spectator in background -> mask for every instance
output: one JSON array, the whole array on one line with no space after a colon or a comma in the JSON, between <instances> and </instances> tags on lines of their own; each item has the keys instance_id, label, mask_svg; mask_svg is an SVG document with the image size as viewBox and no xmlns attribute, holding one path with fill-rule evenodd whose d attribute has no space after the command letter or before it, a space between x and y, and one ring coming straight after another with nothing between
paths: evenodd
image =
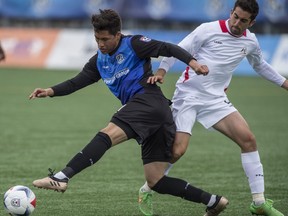
<instances>
[{"instance_id":1,"label":"spectator in background","mask_svg":"<svg viewBox=\"0 0 288 216\"><path fill-rule=\"evenodd\" d=\"M5 60L5 53L2 47L1 42L0 43L0 61Z\"/></svg>"},{"instance_id":2,"label":"spectator in background","mask_svg":"<svg viewBox=\"0 0 288 216\"><path fill-rule=\"evenodd\" d=\"M199 121L206 129L213 128L228 137L240 147L242 166L248 179L249 185L253 200L250 206L250 212L253 214L269 216L285 216L273 207L273 200L265 199L264 192L264 178L263 169L258 150L255 137L244 118L232 104L227 97L225 92L230 82L233 72L243 59L246 57L253 69L264 78L285 89L288 90L288 83L287 79L274 70L263 58L256 36L247 29L255 24L255 19L258 14L259 8L258 4L256 0L237 0L230 14L230 19L211 22L202 24L198 27L179 43L179 46L191 53L197 60L201 64L208 65L209 73L206 77L200 76L196 76L192 68L187 68L177 82L176 89L173 98L172 110L177 129L175 140L173 146L173 159L172 163L178 160L186 151L195 121ZM154 77L147 79L151 83L158 82L162 83L165 74L175 62L176 58L164 58L161 63ZM139 189L139 197L150 193L149 187L145 184ZM140 202L139 207L144 208L146 202ZM152 196L145 195L151 199Z\"/></svg>"}]
</instances>

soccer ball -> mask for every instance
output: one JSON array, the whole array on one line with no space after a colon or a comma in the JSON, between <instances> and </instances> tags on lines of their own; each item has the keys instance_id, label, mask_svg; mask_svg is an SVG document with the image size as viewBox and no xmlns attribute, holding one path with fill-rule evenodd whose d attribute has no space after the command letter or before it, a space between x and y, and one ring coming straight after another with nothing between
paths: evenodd
<instances>
[{"instance_id":1,"label":"soccer ball","mask_svg":"<svg viewBox=\"0 0 288 216\"><path fill-rule=\"evenodd\" d=\"M36 197L32 190L29 188L25 186L19 185L12 187L4 194L4 205L5 209L10 215L15 216L22 215L27 216L31 215L34 210L36 206Z\"/></svg>"}]
</instances>

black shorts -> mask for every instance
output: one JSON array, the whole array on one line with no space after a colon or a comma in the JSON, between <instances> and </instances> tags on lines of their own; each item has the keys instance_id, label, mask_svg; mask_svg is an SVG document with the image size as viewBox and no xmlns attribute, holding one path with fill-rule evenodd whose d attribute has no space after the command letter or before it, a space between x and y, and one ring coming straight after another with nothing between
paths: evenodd
<instances>
[{"instance_id":1,"label":"black shorts","mask_svg":"<svg viewBox=\"0 0 288 216\"><path fill-rule=\"evenodd\" d=\"M171 110L169 106L171 102L161 94L138 94L115 113L111 120L115 124L125 131L128 139L132 138L136 139L139 144L141 144L142 152L142 159L144 164L157 161L162 161L166 162L170 161L172 154L172 147L174 140L176 129L173 119Z\"/></svg>"}]
</instances>

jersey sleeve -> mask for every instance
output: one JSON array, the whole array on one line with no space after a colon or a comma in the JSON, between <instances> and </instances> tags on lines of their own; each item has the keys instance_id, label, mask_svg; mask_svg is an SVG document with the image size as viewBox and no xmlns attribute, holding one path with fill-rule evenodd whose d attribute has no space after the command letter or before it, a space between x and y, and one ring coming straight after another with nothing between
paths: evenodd
<instances>
[{"instance_id":1,"label":"jersey sleeve","mask_svg":"<svg viewBox=\"0 0 288 216\"><path fill-rule=\"evenodd\" d=\"M54 96L61 96L70 94L76 91L94 83L98 81L101 77L99 72L96 66L96 62L97 54L94 55L94 56L90 58L88 62L85 65L80 73L79 73L74 77L56 85L52 87L50 88L52 88L54 92Z\"/></svg>"},{"instance_id":2,"label":"jersey sleeve","mask_svg":"<svg viewBox=\"0 0 288 216\"><path fill-rule=\"evenodd\" d=\"M199 26L193 31L184 38L178 45L182 48L186 50L188 52L193 56L195 55L205 41L205 37L207 34L207 28L205 28L205 24L202 24ZM162 60L159 67L160 68L164 69L166 72L174 65L177 60L177 59L173 57L169 57L169 58L166 57L162 59Z\"/></svg>"},{"instance_id":3,"label":"jersey sleeve","mask_svg":"<svg viewBox=\"0 0 288 216\"><path fill-rule=\"evenodd\" d=\"M141 35L136 35L132 37L131 41L132 47L139 58L144 58L157 57L161 56L170 57L172 56L178 59L187 64L193 59L193 56L189 53L177 45L165 42L151 39Z\"/></svg>"},{"instance_id":4,"label":"jersey sleeve","mask_svg":"<svg viewBox=\"0 0 288 216\"><path fill-rule=\"evenodd\" d=\"M248 56L247 54L247 59L249 63L258 74L264 78L280 86L283 84L286 79L286 78L281 75L276 71L273 69L271 65L264 60L260 46L256 37L253 34L255 43L255 48Z\"/></svg>"},{"instance_id":5,"label":"jersey sleeve","mask_svg":"<svg viewBox=\"0 0 288 216\"><path fill-rule=\"evenodd\" d=\"M276 71L274 70L270 64L269 64L264 60L258 65L254 65L254 69L259 75L277 85L282 86L282 85L286 79L286 78L281 75Z\"/></svg>"}]
</instances>

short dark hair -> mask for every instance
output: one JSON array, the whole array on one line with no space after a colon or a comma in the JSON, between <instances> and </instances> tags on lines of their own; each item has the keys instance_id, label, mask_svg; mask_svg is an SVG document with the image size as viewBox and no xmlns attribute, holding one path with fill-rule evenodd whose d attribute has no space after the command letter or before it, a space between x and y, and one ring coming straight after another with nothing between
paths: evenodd
<instances>
[{"instance_id":1,"label":"short dark hair","mask_svg":"<svg viewBox=\"0 0 288 216\"><path fill-rule=\"evenodd\" d=\"M117 32L121 31L122 23L121 24L121 19L118 13L115 11L111 9L105 9L103 10L99 9L100 12L101 13L92 15L91 21L94 28L94 31L97 32L105 30L107 30L110 34L115 35L116 35Z\"/></svg>"},{"instance_id":2,"label":"short dark hair","mask_svg":"<svg viewBox=\"0 0 288 216\"><path fill-rule=\"evenodd\" d=\"M251 21L255 20L256 16L257 17L259 10L259 6L256 0L237 0L234 5L233 11L237 8L235 7L239 7L243 10L250 13L251 15Z\"/></svg>"}]
</instances>

